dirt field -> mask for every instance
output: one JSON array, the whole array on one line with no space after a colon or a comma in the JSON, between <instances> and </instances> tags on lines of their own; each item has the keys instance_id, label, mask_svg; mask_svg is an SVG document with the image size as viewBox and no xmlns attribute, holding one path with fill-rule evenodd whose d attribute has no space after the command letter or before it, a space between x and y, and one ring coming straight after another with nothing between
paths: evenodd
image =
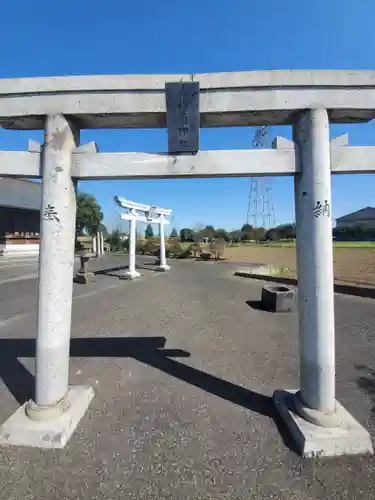
<instances>
[{"instance_id":1,"label":"dirt field","mask_svg":"<svg viewBox=\"0 0 375 500\"><path fill-rule=\"evenodd\" d=\"M351 284L358 284L364 286L375 286L375 248L334 248L334 274L336 282ZM256 263L271 264L285 268L291 269L286 275L296 277L296 250L292 247L273 247L257 246L253 246L229 247L225 249L224 257L231 260L242 261L248 261Z\"/></svg>"}]
</instances>

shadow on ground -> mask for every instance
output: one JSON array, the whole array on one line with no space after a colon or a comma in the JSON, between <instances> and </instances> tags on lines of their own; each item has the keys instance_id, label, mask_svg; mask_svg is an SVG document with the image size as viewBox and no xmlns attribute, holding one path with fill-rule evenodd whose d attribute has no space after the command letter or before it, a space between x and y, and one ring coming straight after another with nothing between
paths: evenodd
<instances>
[{"instance_id":1,"label":"shadow on ground","mask_svg":"<svg viewBox=\"0 0 375 500\"><path fill-rule=\"evenodd\" d=\"M93 272L94 275L102 275L119 278L122 275L118 273L127 271L129 268L128 264L124 266L119 266L105 269L99 270ZM136 265L136 269L141 269L151 271L155 271L156 269L157 268L153 269L149 266L155 266L155 264L153 263L147 263L144 265Z\"/></svg>"},{"instance_id":2,"label":"shadow on ground","mask_svg":"<svg viewBox=\"0 0 375 500\"><path fill-rule=\"evenodd\" d=\"M375 371L367 366L363 365L356 365L356 369L364 374L357 378L357 384L359 388L363 390L368 394L372 401L373 406L372 408L372 412L375 416Z\"/></svg>"},{"instance_id":3,"label":"shadow on ground","mask_svg":"<svg viewBox=\"0 0 375 500\"><path fill-rule=\"evenodd\" d=\"M232 383L176 360L175 358L190 358L190 353L184 350L165 348L166 338L161 336L147 337L73 338L70 345L70 356L74 358L116 358L131 357L185 382L242 407L274 420L283 438L284 442L289 448L294 449L287 433L277 415L271 398ZM0 342L0 376L9 390L21 405L26 401L33 398L34 377L17 358L30 358L35 357L35 339L18 339L2 338Z\"/></svg>"},{"instance_id":4,"label":"shadow on ground","mask_svg":"<svg viewBox=\"0 0 375 500\"><path fill-rule=\"evenodd\" d=\"M263 308L262 301L260 300L249 300L245 302L249 307L255 310L265 311L264 306Z\"/></svg>"}]
</instances>

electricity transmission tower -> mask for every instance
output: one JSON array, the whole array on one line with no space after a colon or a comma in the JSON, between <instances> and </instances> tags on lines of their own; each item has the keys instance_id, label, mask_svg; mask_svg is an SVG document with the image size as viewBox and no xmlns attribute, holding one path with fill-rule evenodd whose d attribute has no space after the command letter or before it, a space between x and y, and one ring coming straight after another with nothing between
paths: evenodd
<instances>
[{"instance_id":1,"label":"electricity transmission tower","mask_svg":"<svg viewBox=\"0 0 375 500\"><path fill-rule=\"evenodd\" d=\"M274 227L275 223L275 214L274 205L272 199L272 182L271 178L257 177L252 177L250 180L250 186L247 211L246 222L254 227ZM252 143L253 148L262 148L267 137L268 133L268 126L262 126L257 129L254 135Z\"/></svg>"}]
</instances>

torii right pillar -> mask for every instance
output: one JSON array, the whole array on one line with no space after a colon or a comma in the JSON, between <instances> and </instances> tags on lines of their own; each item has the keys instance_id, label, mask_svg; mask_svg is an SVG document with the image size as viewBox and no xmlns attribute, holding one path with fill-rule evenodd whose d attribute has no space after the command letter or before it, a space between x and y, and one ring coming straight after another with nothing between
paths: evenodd
<instances>
[{"instance_id":1,"label":"torii right pillar","mask_svg":"<svg viewBox=\"0 0 375 500\"><path fill-rule=\"evenodd\" d=\"M275 405L283 417L302 454L306 456L327 456L368 453L372 453L372 446L369 434L343 407L335 398L335 347L334 292L332 236L331 182L329 121L326 109L316 109L303 112L294 127L293 134L301 171L295 175L295 194L298 294L300 369L300 388L298 392L276 391L274 395Z\"/></svg>"},{"instance_id":2,"label":"torii right pillar","mask_svg":"<svg viewBox=\"0 0 375 500\"><path fill-rule=\"evenodd\" d=\"M168 265L167 264L166 259L165 238L165 223L164 216L162 213L160 216L160 264L158 268L159 271L166 271L170 270L170 266Z\"/></svg>"}]
</instances>

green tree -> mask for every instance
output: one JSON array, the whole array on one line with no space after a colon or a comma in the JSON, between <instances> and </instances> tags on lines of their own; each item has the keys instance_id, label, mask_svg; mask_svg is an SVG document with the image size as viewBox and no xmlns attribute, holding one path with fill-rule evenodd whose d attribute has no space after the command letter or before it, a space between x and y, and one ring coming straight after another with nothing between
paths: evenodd
<instances>
[{"instance_id":1,"label":"green tree","mask_svg":"<svg viewBox=\"0 0 375 500\"><path fill-rule=\"evenodd\" d=\"M241 231L243 233L251 233L253 229L253 226L249 224L248 225L247 223L242 226Z\"/></svg>"},{"instance_id":2,"label":"green tree","mask_svg":"<svg viewBox=\"0 0 375 500\"><path fill-rule=\"evenodd\" d=\"M243 225L241 229L242 236L242 240L250 240L255 239L254 236L254 231L253 226L250 226L252 225L246 223L246 224Z\"/></svg>"},{"instance_id":3,"label":"green tree","mask_svg":"<svg viewBox=\"0 0 375 500\"><path fill-rule=\"evenodd\" d=\"M120 238L120 233L119 229L114 229L110 235L109 234L107 240L110 245L111 251L115 251L120 249L122 245L121 236Z\"/></svg>"},{"instance_id":4,"label":"green tree","mask_svg":"<svg viewBox=\"0 0 375 500\"><path fill-rule=\"evenodd\" d=\"M111 234L108 235L108 243L110 244L112 252L114 250L119 250L119 249L121 246L121 240L120 233L119 229L114 229Z\"/></svg>"},{"instance_id":5,"label":"green tree","mask_svg":"<svg viewBox=\"0 0 375 500\"><path fill-rule=\"evenodd\" d=\"M281 233L279 232L277 228L272 228L266 231L265 238L267 240L275 241L279 241L281 237Z\"/></svg>"},{"instance_id":6,"label":"green tree","mask_svg":"<svg viewBox=\"0 0 375 500\"><path fill-rule=\"evenodd\" d=\"M145 235L145 236L147 239L155 237L154 236L154 232L151 224L148 224L146 228Z\"/></svg>"},{"instance_id":7,"label":"green tree","mask_svg":"<svg viewBox=\"0 0 375 500\"><path fill-rule=\"evenodd\" d=\"M86 232L90 235L95 235L100 227L103 219L103 214L100 206L97 202L96 198L90 194L78 192L76 197L77 201L76 222L76 236L81 235Z\"/></svg>"},{"instance_id":8,"label":"green tree","mask_svg":"<svg viewBox=\"0 0 375 500\"><path fill-rule=\"evenodd\" d=\"M264 228L260 227L261 228L254 228L253 231L253 239L257 241L264 240L266 234L266 230Z\"/></svg>"},{"instance_id":9,"label":"green tree","mask_svg":"<svg viewBox=\"0 0 375 500\"><path fill-rule=\"evenodd\" d=\"M170 234L170 237L175 238L178 236L177 230L174 228L173 228Z\"/></svg>"},{"instance_id":10,"label":"green tree","mask_svg":"<svg viewBox=\"0 0 375 500\"><path fill-rule=\"evenodd\" d=\"M192 229L188 228L182 228L180 232L180 240L186 242L190 242L194 241L194 232Z\"/></svg>"},{"instance_id":11,"label":"green tree","mask_svg":"<svg viewBox=\"0 0 375 500\"><path fill-rule=\"evenodd\" d=\"M224 229L222 228L218 228L220 229L215 230L215 237L221 239L225 240L227 243L230 239L230 236L228 232Z\"/></svg>"},{"instance_id":12,"label":"green tree","mask_svg":"<svg viewBox=\"0 0 375 500\"><path fill-rule=\"evenodd\" d=\"M375 228L358 225L354 226L346 227L337 227L333 229L333 237L338 241L374 241L375 237Z\"/></svg>"},{"instance_id":13,"label":"green tree","mask_svg":"<svg viewBox=\"0 0 375 500\"><path fill-rule=\"evenodd\" d=\"M106 227L104 224L100 223L99 227L98 228L98 232L99 232L103 233L103 237L106 238L107 238L109 233L108 232L107 228Z\"/></svg>"},{"instance_id":14,"label":"green tree","mask_svg":"<svg viewBox=\"0 0 375 500\"><path fill-rule=\"evenodd\" d=\"M215 236L215 228L211 225L207 225L204 229L202 233L202 236L206 237L211 241Z\"/></svg>"},{"instance_id":15,"label":"green tree","mask_svg":"<svg viewBox=\"0 0 375 500\"><path fill-rule=\"evenodd\" d=\"M242 234L241 230L235 230L230 233L230 239L234 242L236 243L241 242L242 238Z\"/></svg>"},{"instance_id":16,"label":"green tree","mask_svg":"<svg viewBox=\"0 0 375 500\"><path fill-rule=\"evenodd\" d=\"M295 237L295 226L296 225L288 223L290 224L283 224L276 227L275 229L279 234L281 239L294 239Z\"/></svg>"}]
</instances>

